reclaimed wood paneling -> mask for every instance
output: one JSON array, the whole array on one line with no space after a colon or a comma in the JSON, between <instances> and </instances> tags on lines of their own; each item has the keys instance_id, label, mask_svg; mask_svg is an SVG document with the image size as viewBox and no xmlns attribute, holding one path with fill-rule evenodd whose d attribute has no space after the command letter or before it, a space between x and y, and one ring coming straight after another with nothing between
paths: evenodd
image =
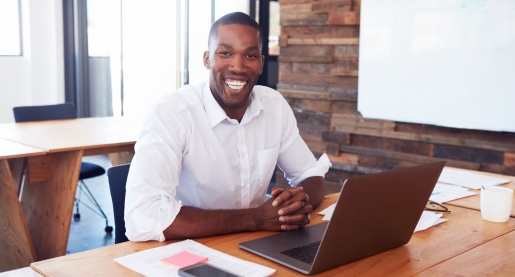
<instances>
[{"instance_id":1,"label":"reclaimed wood paneling","mask_svg":"<svg viewBox=\"0 0 515 277\"><path fill-rule=\"evenodd\" d=\"M434 149L434 157L439 157L439 158L456 160L465 161L481 161L482 163L501 164L503 163L503 152L481 149L455 146L447 145L435 144Z\"/></svg>"},{"instance_id":2,"label":"reclaimed wood paneling","mask_svg":"<svg viewBox=\"0 0 515 277\"><path fill-rule=\"evenodd\" d=\"M326 39L329 41L344 38L359 39L359 27L355 26L299 26L301 27L293 26L281 26L281 35L287 35L289 39L294 38L315 38ZM288 44L293 44L289 42Z\"/></svg>"},{"instance_id":3,"label":"reclaimed wood paneling","mask_svg":"<svg viewBox=\"0 0 515 277\"><path fill-rule=\"evenodd\" d=\"M279 82L284 83L292 83L309 86L309 85L316 86L322 86L339 87L357 89L358 83L357 77L338 76L334 76L322 74L313 74L291 73L285 73L279 72Z\"/></svg>"},{"instance_id":4,"label":"reclaimed wood paneling","mask_svg":"<svg viewBox=\"0 0 515 277\"><path fill-rule=\"evenodd\" d=\"M335 12L339 12L343 13L344 12L351 11L351 0L314 0L311 7L311 11L316 14L323 13Z\"/></svg>"},{"instance_id":5,"label":"reclaimed wood paneling","mask_svg":"<svg viewBox=\"0 0 515 277\"><path fill-rule=\"evenodd\" d=\"M511 153L507 152L505 153L504 154L504 163L503 161L504 166L509 167L515 168L515 153Z\"/></svg>"},{"instance_id":6,"label":"reclaimed wood paneling","mask_svg":"<svg viewBox=\"0 0 515 277\"><path fill-rule=\"evenodd\" d=\"M279 58L279 81L277 87L293 109L298 122L300 133L317 158L323 152L327 153L332 163L332 167L326 176L326 187L329 183L332 191L337 191L346 178L446 159L448 166L505 174L515 175L515 133L469 130L364 118L359 114L357 99L359 71L359 48L360 0L280 0L281 34L279 40L281 51Z\"/></svg>"},{"instance_id":7,"label":"reclaimed wood paneling","mask_svg":"<svg viewBox=\"0 0 515 277\"><path fill-rule=\"evenodd\" d=\"M326 45L291 45L282 49L281 50L280 57L293 56L297 57L302 56L333 56L334 51L335 47Z\"/></svg>"},{"instance_id":8,"label":"reclaimed wood paneling","mask_svg":"<svg viewBox=\"0 0 515 277\"><path fill-rule=\"evenodd\" d=\"M293 45L356 45L360 42L358 38L324 38L310 37L306 37L304 38L288 38L286 41L286 46Z\"/></svg>"},{"instance_id":9,"label":"reclaimed wood paneling","mask_svg":"<svg viewBox=\"0 0 515 277\"><path fill-rule=\"evenodd\" d=\"M306 63L332 63L334 58L333 56L279 56L279 62L287 62Z\"/></svg>"},{"instance_id":10,"label":"reclaimed wood paneling","mask_svg":"<svg viewBox=\"0 0 515 277\"><path fill-rule=\"evenodd\" d=\"M359 25L360 23L360 13L358 12L353 11L349 12L350 11L342 12L335 12L329 11L328 17L327 21L328 25Z\"/></svg>"}]
</instances>

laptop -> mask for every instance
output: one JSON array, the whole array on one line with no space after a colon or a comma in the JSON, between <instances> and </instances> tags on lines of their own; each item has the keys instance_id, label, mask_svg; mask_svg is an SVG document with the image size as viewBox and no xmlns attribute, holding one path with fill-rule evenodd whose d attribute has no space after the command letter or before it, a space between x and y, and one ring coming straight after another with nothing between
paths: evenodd
<instances>
[{"instance_id":1,"label":"laptop","mask_svg":"<svg viewBox=\"0 0 515 277\"><path fill-rule=\"evenodd\" d=\"M240 243L239 247L305 274L315 274L365 258L406 244L410 239L432 192L445 165L444 161L347 179L343 185L332 216L331 221L310 226L300 229Z\"/></svg>"}]
</instances>

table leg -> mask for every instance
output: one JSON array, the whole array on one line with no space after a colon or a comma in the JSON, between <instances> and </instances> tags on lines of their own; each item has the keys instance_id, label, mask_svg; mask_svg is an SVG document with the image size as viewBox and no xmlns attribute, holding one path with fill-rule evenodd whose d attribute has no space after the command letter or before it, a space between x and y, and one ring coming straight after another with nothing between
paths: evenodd
<instances>
[{"instance_id":1,"label":"table leg","mask_svg":"<svg viewBox=\"0 0 515 277\"><path fill-rule=\"evenodd\" d=\"M15 189L13 181L13 177L7 160L0 160L0 249L0 272L29 266L33 262L37 261L22 209L21 205L18 199L18 194Z\"/></svg>"},{"instance_id":2,"label":"table leg","mask_svg":"<svg viewBox=\"0 0 515 277\"><path fill-rule=\"evenodd\" d=\"M76 192L83 152L82 150L47 154L52 155L50 168L46 165L47 169L51 171L48 180L37 182L29 182L29 178L25 178L22 197L22 205L25 216L36 254L38 259L42 260L65 255L66 251L70 227L74 201ZM29 176L32 170L36 171L39 169L30 168L31 163L29 159Z\"/></svg>"},{"instance_id":3,"label":"table leg","mask_svg":"<svg viewBox=\"0 0 515 277\"><path fill-rule=\"evenodd\" d=\"M17 195L19 195L21 187L21 184L23 177L26 162L26 158L17 158L13 159L9 159L9 161L8 161L13 179L14 188L15 188Z\"/></svg>"}]
</instances>

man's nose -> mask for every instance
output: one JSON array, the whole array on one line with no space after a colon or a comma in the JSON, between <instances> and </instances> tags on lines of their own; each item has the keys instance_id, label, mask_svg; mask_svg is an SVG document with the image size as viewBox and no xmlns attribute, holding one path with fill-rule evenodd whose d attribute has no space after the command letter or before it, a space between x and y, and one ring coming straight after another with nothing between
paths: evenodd
<instances>
[{"instance_id":1,"label":"man's nose","mask_svg":"<svg viewBox=\"0 0 515 277\"><path fill-rule=\"evenodd\" d=\"M232 60L230 69L235 72L240 72L244 71L245 67L245 60L243 56L239 55L235 55Z\"/></svg>"}]
</instances>

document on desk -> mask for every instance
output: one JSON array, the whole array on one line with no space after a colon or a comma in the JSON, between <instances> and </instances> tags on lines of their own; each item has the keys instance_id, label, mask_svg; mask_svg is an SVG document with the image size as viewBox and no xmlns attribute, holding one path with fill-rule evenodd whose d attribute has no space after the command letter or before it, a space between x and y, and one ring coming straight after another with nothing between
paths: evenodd
<instances>
[{"instance_id":1,"label":"document on desk","mask_svg":"<svg viewBox=\"0 0 515 277\"><path fill-rule=\"evenodd\" d=\"M187 240L175 243L164 246L150 249L133 254L128 255L114 260L118 263L145 276L178 276L178 269L161 263L161 260L175 254L184 251L200 256L208 257L208 263L240 276L251 277L271 276L275 273L275 269L270 268L254 263L240 259L205 246L192 240Z\"/></svg>"},{"instance_id":2,"label":"document on desk","mask_svg":"<svg viewBox=\"0 0 515 277\"><path fill-rule=\"evenodd\" d=\"M440 217L443 215L433 212L427 211L423 211L422 215L420 219L414 232L418 232L439 224L446 221L448 220ZM323 219L321 220L330 220L334 210L336 204L332 204L332 205L325 209L319 212L319 214L324 215Z\"/></svg>"},{"instance_id":3,"label":"document on desk","mask_svg":"<svg viewBox=\"0 0 515 277\"><path fill-rule=\"evenodd\" d=\"M414 232L418 232L424 230L441 223L447 221L447 219L441 219L442 215L441 213L439 214L434 212L428 211L423 211L422 215L416 227Z\"/></svg>"},{"instance_id":4,"label":"document on desk","mask_svg":"<svg viewBox=\"0 0 515 277\"><path fill-rule=\"evenodd\" d=\"M437 183L429 199L429 200L440 203L444 203L450 201L478 194L478 193L469 190L469 188L465 187L458 186L445 184L441 183Z\"/></svg>"},{"instance_id":5,"label":"document on desk","mask_svg":"<svg viewBox=\"0 0 515 277\"><path fill-rule=\"evenodd\" d=\"M466 187L474 189L479 189L483 186L501 185L509 182L509 180L507 179L498 178L469 172L444 168L440 176L438 181L444 183Z\"/></svg>"}]
</instances>

